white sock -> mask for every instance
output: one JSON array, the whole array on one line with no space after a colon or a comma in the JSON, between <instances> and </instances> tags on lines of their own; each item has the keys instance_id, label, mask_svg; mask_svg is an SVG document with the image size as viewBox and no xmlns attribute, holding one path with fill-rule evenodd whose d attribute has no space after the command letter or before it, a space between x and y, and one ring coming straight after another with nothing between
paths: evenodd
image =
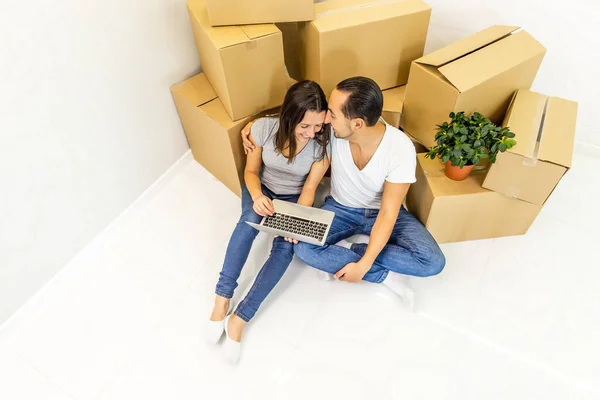
<instances>
[{"instance_id":1,"label":"white sock","mask_svg":"<svg viewBox=\"0 0 600 400\"><path fill-rule=\"evenodd\" d=\"M350 249L353 243L346 239L343 239L335 244L338 246L345 247L345 248Z\"/></svg>"},{"instance_id":2,"label":"white sock","mask_svg":"<svg viewBox=\"0 0 600 400\"><path fill-rule=\"evenodd\" d=\"M382 284L389 288L402 298L403 304L413 311L414 308L414 293L412 289L407 285L407 277L403 275L392 272L389 272Z\"/></svg>"}]
</instances>

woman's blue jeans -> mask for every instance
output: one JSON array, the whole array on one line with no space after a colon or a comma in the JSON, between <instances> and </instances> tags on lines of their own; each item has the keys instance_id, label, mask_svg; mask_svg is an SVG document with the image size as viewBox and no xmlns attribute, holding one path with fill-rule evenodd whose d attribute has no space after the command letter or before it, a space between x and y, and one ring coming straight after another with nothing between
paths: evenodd
<instances>
[{"instance_id":1,"label":"woman's blue jeans","mask_svg":"<svg viewBox=\"0 0 600 400\"><path fill-rule=\"evenodd\" d=\"M253 209L253 201L248 190L244 185L242 192L242 214L229 241L224 262L216 288L216 295L231 299L238 284L237 280L246 262L254 240L259 232L245 222L261 223L262 217L255 213ZM246 296L237 307L235 314L247 322L253 317L262 303L284 274L292 260L294 252L292 243L285 241L283 237L274 238L271 254L256 277L252 287ZM296 203L300 195L276 195L262 184L262 193L271 199L277 199Z\"/></svg>"}]
</instances>

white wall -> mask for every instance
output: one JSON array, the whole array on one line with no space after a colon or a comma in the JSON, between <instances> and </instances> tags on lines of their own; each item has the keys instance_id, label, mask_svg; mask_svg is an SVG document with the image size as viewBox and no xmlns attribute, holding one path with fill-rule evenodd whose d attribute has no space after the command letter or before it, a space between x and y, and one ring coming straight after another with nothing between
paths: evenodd
<instances>
[{"instance_id":1,"label":"white wall","mask_svg":"<svg viewBox=\"0 0 600 400\"><path fill-rule=\"evenodd\" d=\"M106 0L91 2L78 0L44 1L1 0L0 8L0 324L130 204L189 148L169 91L170 86L199 71L199 64L184 0L147 1L143 0Z\"/></svg>"},{"instance_id":2,"label":"white wall","mask_svg":"<svg viewBox=\"0 0 600 400\"><path fill-rule=\"evenodd\" d=\"M593 128L593 116L600 111L600 78L598 73L600 62L600 4L595 0L576 0L562 1L540 0L425 0L433 9L428 40L425 51L429 52L494 24L517 25L523 27L548 49L532 89L545 94L562 97L579 102L578 124L576 142L600 146L600 131Z\"/></svg>"}]
</instances>

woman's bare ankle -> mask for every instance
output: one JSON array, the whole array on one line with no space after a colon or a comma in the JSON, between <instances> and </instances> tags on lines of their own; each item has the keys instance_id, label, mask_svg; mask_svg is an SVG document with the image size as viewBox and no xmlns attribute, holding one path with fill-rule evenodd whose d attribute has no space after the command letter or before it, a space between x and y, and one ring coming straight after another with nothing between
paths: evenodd
<instances>
[{"instance_id":1,"label":"woman's bare ankle","mask_svg":"<svg viewBox=\"0 0 600 400\"><path fill-rule=\"evenodd\" d=\"M246 323L245 321L235 314L232 314L229 319L228 330L228 336L233 340L237 342L241 342L242 337L243 329Z\"/></svg>"},{"instance_id":2,"label":"woman's bare ankle","mask_svg":"<svg viewBox=\"0 0 600 400\"><path fill-rule=\"evenodd\" d=\"M211 312L210 320L215 321L221 321L225 318L229 308L230 303L230 299L218 295L215 297L215 301L212 313Z\"/></svg>"}]
</instances>

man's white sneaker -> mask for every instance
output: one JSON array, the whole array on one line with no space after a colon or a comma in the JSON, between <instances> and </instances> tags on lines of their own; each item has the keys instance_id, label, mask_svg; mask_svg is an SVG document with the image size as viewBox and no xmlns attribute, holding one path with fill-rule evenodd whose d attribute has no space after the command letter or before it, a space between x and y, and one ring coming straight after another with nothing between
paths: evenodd
<instances>
[{"instance_id":1,"label":"man's white sneaker","mask_svg":"<svg viewBox=\"0 0 600 400\"><path fill-rule=\"evenodd\" d=\"M225 358L227 362L231 364L235 364L239 361L241 350L241 343L235 341L229 337L228 332L228 324L231 314L225 318L224 323L225 334L226 336L224 346Z\"/></svg>"},{"instance_id":2,"label":"man's white sneaker","mask_svg":"<svg viewBox=\"0 0 600 400\"><path fill-rule=\"evenodd\" d=\"M389 272L382 284L389 288L402 298L402 302L405 306L411 310L415 309L414 308L414 291L406 284L407 277L403 275L392 272Z\"/></svg>"}]
</instances>

